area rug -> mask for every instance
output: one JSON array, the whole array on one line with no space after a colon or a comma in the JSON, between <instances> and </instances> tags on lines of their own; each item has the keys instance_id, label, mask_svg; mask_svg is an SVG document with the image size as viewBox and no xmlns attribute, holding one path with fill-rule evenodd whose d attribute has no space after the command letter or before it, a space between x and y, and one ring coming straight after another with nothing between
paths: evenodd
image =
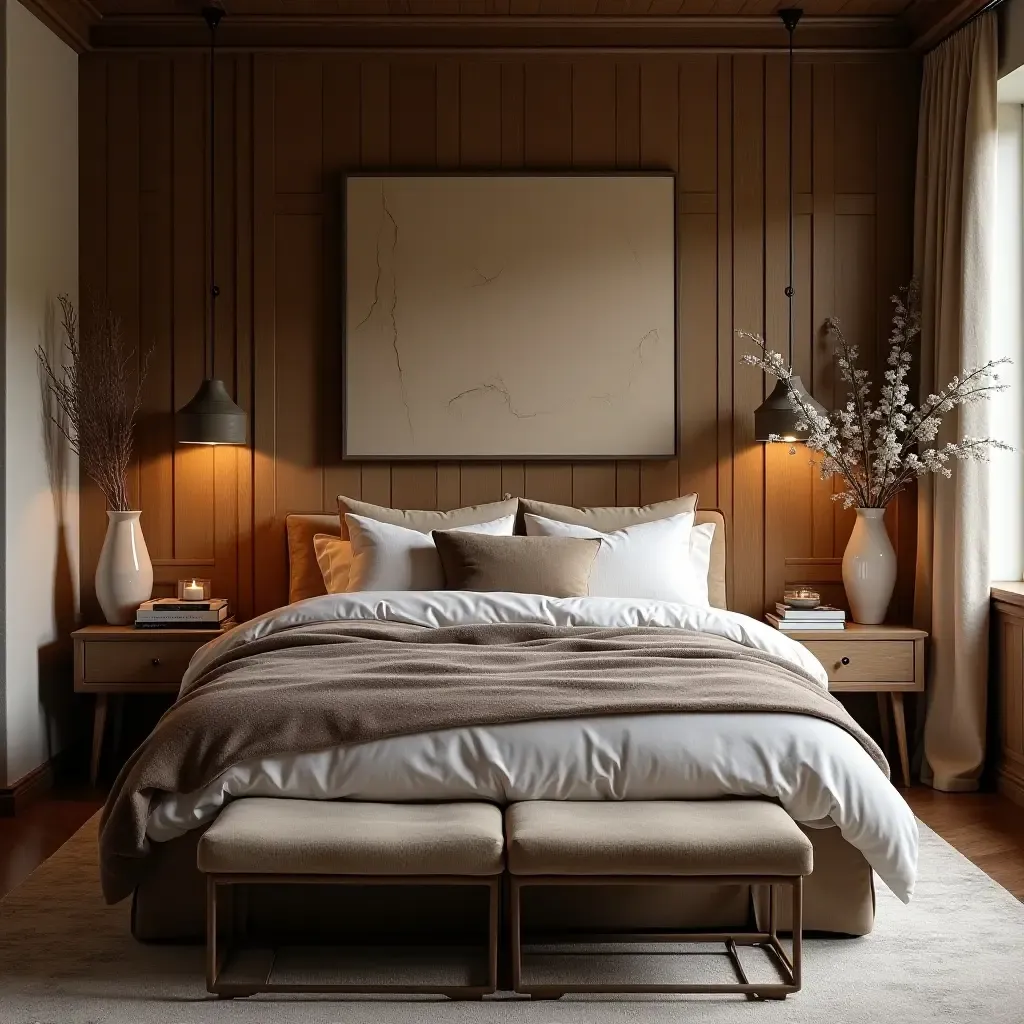
<instances>
[{"instance_id":1,"label":"area rug","mask_svg":"<svg viewBox=\"0 0 1024 1024\"><path fill-rule=\"evenodd\" d=\"M671 1022L806 1022L812 1024L971 1022L1018 1024L1024 1019L1024 906L922 824L921 878L914 901L906 908L879 885L877 929L863 939L808 939L805 949L804 990L784 1002L750 1004L737 997L566 997L555 1003L502 997L469 1004L425 999L352 999L267 996L220 1002L205 994L201 948L142 946L129 936L129 902L108 908L100 899L97 882L95 818L0 904L0 1020L5 1024L365 1024L667 1024Z\"/></svg>"}]
</instances>

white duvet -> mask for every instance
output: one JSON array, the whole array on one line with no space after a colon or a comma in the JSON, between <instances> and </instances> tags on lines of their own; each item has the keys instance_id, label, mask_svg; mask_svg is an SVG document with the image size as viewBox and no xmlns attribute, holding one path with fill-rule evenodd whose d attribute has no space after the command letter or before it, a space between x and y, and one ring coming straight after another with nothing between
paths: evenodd
<instances>
[{"instance_id":1,"label":"white duvet","mask_svg":"<svg viewBox=\"0 0 1024 1024\"><path fill-rule=\"evenodd\" d=\"M248 796L388 801L480 799L503 803L528 799L696 799L734 796L776 798L795 820L813 827L838 826L900 900L909 901L917 878L918 830L912 811L856 739L835 724L799 714L628 714L624 715L463 728L394 738L309 754L250 760L234 766L201 791L161 796L150 813L146 833L152 841L167 841L212 819L227 800ZM194 658L182 685L187 687L217 653L304 623L328 620L384 620L432 627L471 623L537 622L561 626L653 626L701 630L781 657L808 671L827 687L825 671L803 646L765 624L735 612L656 601L585 598L557 599L524 594L420 591L416 592L369 592L313 598L255 618L203 648Z\"/></svg>"}]
</instances>

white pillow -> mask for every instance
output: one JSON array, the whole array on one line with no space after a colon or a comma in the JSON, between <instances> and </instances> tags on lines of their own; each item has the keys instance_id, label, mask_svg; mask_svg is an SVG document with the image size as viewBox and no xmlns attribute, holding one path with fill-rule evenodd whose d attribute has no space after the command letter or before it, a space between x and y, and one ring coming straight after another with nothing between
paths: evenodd
<instances>
[{"instance_id":1,"label":"white pillow","mask_svg":"<svg viewBox=\"0 0 1024 1024\"><path fill-rule=\"evenodd\" d=\"M591 569L588 593L595 597L641 598L707 605L707 579L694 578L690 560L690 542L695 514L687 512L658 521L628 527L608 533L601 533L586 527L563 523L530 514L524 516L527 535L599 538L602 543Z\"/></svg>"},{"instance_id":2,"label":"white pillow","mask_svg":"<svg viewBox=\"0 0 1024 1024\"><path fill-rule=\"evenodd\" d=\"M347 513L345 518L352 544L352 556L346 592L391 590L400 591L445 589L445 579L441 563L433 540L430 534ZM455 528L451 531L506 536L512 536L516 517L511 515L490 522Z\"/></svg>"}]
</instances>

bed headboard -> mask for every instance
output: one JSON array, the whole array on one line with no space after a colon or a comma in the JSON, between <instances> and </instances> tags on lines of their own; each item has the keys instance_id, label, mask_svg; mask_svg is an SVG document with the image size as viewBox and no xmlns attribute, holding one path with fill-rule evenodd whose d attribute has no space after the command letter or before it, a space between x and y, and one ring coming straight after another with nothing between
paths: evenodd
<instances>
[{"instance_id":1,"label":"bed headboard","mask_svg":"<svg viewBox=\"0 0 1024 1024\"><path fill-rule=\"evenodd\" d=\"M723 513L717 509L698 509L695 514L695 525L714 523L716 527L712 543L708 583L710 605L725 610L729 607L727 601L726 572L727 561L726 554L726 525Z\"/></svg>"},{"instance_id":2,"label":"bed headboard","mask_svg":"<svg viewBox=\"0 0 1024 1024\"><path fill-rule=\"evenodd\" d=\"M338 515L325 513L296 513L286 516L289 568L289 603L326 593L314 552L313 539L318 532L340 536L340 525ZM726 530L724 515L718 509L696 509L695 525L713 522L716 526L711 552L709 579L709 598L712 606L727 609L726 574Z\"/></svg>"}]
</instances>

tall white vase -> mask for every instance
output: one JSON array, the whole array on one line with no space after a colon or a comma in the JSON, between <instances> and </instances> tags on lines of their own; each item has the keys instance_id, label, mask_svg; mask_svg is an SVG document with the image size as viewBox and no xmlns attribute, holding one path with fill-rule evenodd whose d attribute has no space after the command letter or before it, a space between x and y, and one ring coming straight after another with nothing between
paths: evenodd
<instances>
[{"instance_id":1,"label":"tall white vase","mask_svg":"<svg viewBox=\"0 0 1024 1024\"><path fill-rule=\"evenodd\" d=\"M855 526L844 554L842 565L843 582L854 622L865 624L878 624L884 621L893 592L896 579L896 556L884 523L885 510L878 508L858 508Z\"/></svg>"},{"instance_id":2,"label":"tall white vase","mask_svg":"<svg viewBox=\"0 0 1024 1024\"><path fill-rule=\"evenodd\" d=\"M140 524L141 511L108 512L108 526L98 561L95 580L97 597L107 622L112 625L126 625L134 621L135 612L141 602L151 598L153 586L153 568Z\"/></svg>"}]
</instances>

